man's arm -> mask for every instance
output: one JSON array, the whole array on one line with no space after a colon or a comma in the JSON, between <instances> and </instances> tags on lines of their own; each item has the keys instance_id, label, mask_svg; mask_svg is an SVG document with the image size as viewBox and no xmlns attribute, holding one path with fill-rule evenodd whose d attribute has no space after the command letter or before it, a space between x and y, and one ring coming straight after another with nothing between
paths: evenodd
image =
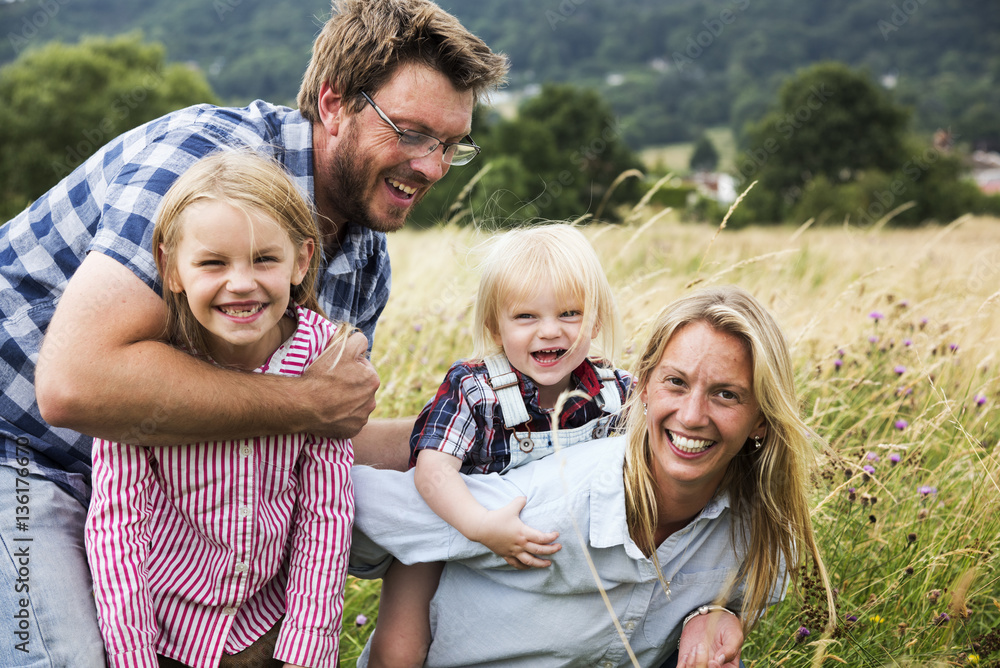
<instances>
[{"instance_id":1,"label":"man's arm","mask_svg":"<svg viewBox=\"0 0 1000 668\"><path fill-rule=\"evenodd\" d=\"M415 421L415 416L399 418L378 418L370 420L352 440L354 448L356 464L371 466L376 468L403 471L408 469L410 456L409 441Z\"/></svg>"},{"instance_id":2,"label":"man's arm","mask_svg":"<svg viewBox=\"0 0 1000 668\"><path fill-rule=\"evenodd\" d=\"M162 300L127 268L101 253L90 253L67 285L45 336L36 371L36 395L43 418L51 424L115 441L147 445L166 445L216 439L237 439L266 434L306 432L334 438L349 438L359 431L374 408L379 377L365 356L367 343L361 334L353 336L337 365L329 366L339 351L328 351L299 379L218 369L162 342L166 312Z\"/></svg>"}]
</instances>

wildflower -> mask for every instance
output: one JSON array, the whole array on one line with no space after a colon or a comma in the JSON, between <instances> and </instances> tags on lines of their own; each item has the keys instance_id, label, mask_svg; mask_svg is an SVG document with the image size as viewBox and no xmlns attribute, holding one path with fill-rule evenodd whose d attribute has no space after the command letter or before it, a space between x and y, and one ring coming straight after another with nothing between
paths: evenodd
<instances>
[{"instance_id":1,"label":"wildflower","mask_svg":"<svg viewBox=\"0 0 1000 668\"><path fill-rule=\"evenodd\" d=\"M844 357L845 353L846 352L842 349L838 349L837 353L840 358Z\"/></svg>"},{"instance_id":2,"label":"wildflower","mask_svg":"<svg viewBox=\"0 0 1000 668\"><path fill-rule=\"evenodd\" d=\"M980 665L980 658L978 654L974 653L970 653L967 657L967 661L969 665Z\"/></svg>"},{"instance_id":3,"label":"wildflower","mask_svg":"<svg viewBox=\"0 0 1000 668\"><path fill-rule=\"evenodd\" d=\"M918 520L922 521L926 519L927 518L929 514L929 510L925 508L921 508L918 512Z\"/></svg>"},{"instance_id":4,"label":"wildflower","mask_svg":"<svg viewBox=\"0 0 1000 668\"><path fill-rule=\"evenodd\" d=\"M933 589L927 593L927 597L932 603L936 603L940 597L942 593L940 589Z\"/></svg>"},{"instance_id":5,"label":"wildflower","mask_svg":"<svg viewBox=\"0 0 1000 668\"><path fill-rule=\"evenodd\" d=\"M875 321L876 323L878 322L884 317L882 313L878 311L874 311L869 314L869 317Z\"/></svg>"},{"instance_id":6,"label":"wildflower","mask_svg":"<svg viewBox=\"0 0 1000 668\"><path fill-rule=\"evenodd\" d=\"M849 614L845 616L845 621L849 622L850 623L856 622L858 620L857 616L850 614Z\"/></svg>"},{"instance_id":7,"label":"wildflower","mask_svg":"<svg viewBox=\"0 0 1000 668\"><path fill-rule=\"evenodd\" d=\"M951 343L950 342L949 347L950 352L955 353L959 349L959 345L956 343Z\"/></svg>"},{"instance_id":8,"label":"wildflower","mask_svg":"<svg viewBox=\"0 0 1000 668\"><path fill-rule=\"evenodd\" d=\"M870 335L872 336L869 336L868 341L873 344L877 343L879 340L878 336L874 335Z\"/></svg>"},{"instance_id":9,"label":"wildflower","mask_svg":"<svg viewBox=\"0 0 1000 668\"><path fill-rule=\"evenodd\" d=\"M906 370L905 366L901 365L896 365L894 368L894 372L898 375L903 375L906 371Z\"/></svg>"},{"instance_id":10,"label":"wildflower","mask_svg":"<svg viewBox=\"0 0 1000 668\"><path fill-rule=\"evenodd\" d=\"M941 612L934 620L934 624L937 626L944 624L950 621L950 617L947 613Z\"/></svg>"},{"instance_id":11,"label":"wildflower","mask_svg":"<svg viewBox=\"0 0 1000 668\"><path fill-rule=\"evenodd\" d=\"M839 370L842 366L843 364L843 360L838 358L834 360L833 365L835 369L835 370Z\"/></svg>"},{"instance_id":12,"label":"wildflower","mask_svg":"<svg viewBox=\"0 0 1000 668\"><path fill-rule=\"evenodd\" d=\"M866 455L866 459L871 462L877 462L879 461L879 457L876 453L872 452L868 452Z\"/></svg>"},{"instance_id":13,"label":"wildflower","mask_svg":"<svg viewBox=\"0 0 1000 668\"><path fill-rule=\"evenodd\" d=\"M914 572L914 568L911 566L909 566L904 569L905 574L909 576L912 576Z\"/></svg>"},{"instance_id":14,"label":"wildflower","mask_svg":"<svg viewBox=\"0 0 1000 668\"><path fill-rule=\"evenodd\" d=\"M903 342L904 346L909 347L912 345L912 339L908 338L907 338L903 340Z\"/></svg>"},{"instance_id":15,"label":"wildflower","mask_svg":"<svg viewBox=\"0 0 1000 668\"><path fill-rule=\"evenodd\" d=\"M910 303L906 300L901 300L897 305L898 308L904 309L908 307Z\"/></svg>"},{"instance_id":16,"label":"wildflower","mask_svg":"<svg viewBox=\"0 0 1000 668\"><path fill-rule=\"evenodd\" d=\"M979 393L974 397L974 401L977 406L981 406L985 404L987 399L984 393Z\"/></svg>"},{"instance_id":17,"label":"wildflower","mask_svg":"<svg viewBox=\"0 0 1000 668\"><path fill-rule=\"evenodd\" d=\"M894 423L894 427L898 430L903 430L907 428L909 423L903 419L899 419Z\"/></svg>"},{"instance_id":18,"label":"wildflower","mask_svg":"<svg viewBox=\"0 0 1000 668\"><path fill-rule=\"evenodd\" d=\"M936 494L938 490L936 487L924 485L919 488L918 491L921 495L925 497L929 495Z\"/></svg>"},{"instance_id":19,"label":"wildflower","mask_svg":"<svg viewBox=\"0 0 1000 668\"><path fill-rule=\"evenodd\" d=\"M868 519L869 523L874 524L877 522L877 518L873 515L869 515Z\"/></svg>"},{"instance_id":20,"label":"wildflower","mask_svg":"<svg viewBox=\"0 0 1000 668\"><path fill-rule=\"evenodd\" d=\"M803 626L800 626L795 635L796 642L801 643L805 641L805 640L811 633L809 629Z\"/></svg>"},{"instance_id":21,"label":"wildflower","mask_svg":"<svg viewBox=\"0 0 1000 668\"><path fill-rule=\"evenodd\" d=\"M920 319L920 328L923 329L929 323L929 319L925 317Z\"/></svg>"},{"instance_id":22,"label":"wildflower","mask_svg":"<svg viewBox=\"0 0 1000 668\"><path fill-rule=\"evenodd\" d=\"M848 489L848 500L853 503L856 499L856 488L852 487Z\"/></svg>"},{"instance_id":23,"label":"wildflower","mask_svg":"<svg viewBox=\"0 0 1000 668\"><path fill-rule=\"evenodd\" d=\"M917 534L912 532L907 535L907 541L910 545L911 544L915 543L917 539Z\"/></svg>"},{"instance_id":24,"label":"wildflower","mask_svg":"<svg viewBox=\"0 0 1000 668\"><path fill-rule=\"evenodd\" d=\"M869 616L869 621L875 624L881 624L885 622L885 619L879 615L873 615Z\"/></svg>"},{"instance_id":25,"label":"wildflower","mask_svg":"<svg viewBox=\"0 0 1000 668\"><path fill-rule=\"evenodd\" d=\"M870 465L866 465L863 467L863 471L864 471L870 475L874 475L875 471L874 467Z\"/></svg>"},{"instance_id":26,"label":"wildflower","mask_svg":"<svg viewBox=\"0 0 1000 668\"><path fill-rule=\"evenodd\" d=\"M368 623L368 618L364 614L360 614L356 616L355 625L359 627L363 626Z\"/></svg>"},{"instance_id":27,"label":"wildflower","mask_svg":"<svg viewBox=\"0 0 1000 668\"><path fill-rule=\"evenodd\" d=\"M418 333L421 332L423 327L421 323L415 323L413 327L414 331Z\"/></svg>"},{"instance_id":28,"label":"wildflower","mask_svg":"<svg viewBox=\"0 0 1000 668\"><path fill-rule=\"evenodd\" d=\"M853 471L848 468L844 470L845 478L845 479L849 480L853 475ZM852 487L850 491L855 491Z\"/></svg>"},{"instance_id":29,"label":"wildflower","mask_svg":"<svg viewBox=\"0 0 1000 668\"><path fill-rule=\"evenodd\" d=\"M900 462L901 458L898 453L891 453L889 456L890 466L894 466Z\"/></svg>"}]
</instances>

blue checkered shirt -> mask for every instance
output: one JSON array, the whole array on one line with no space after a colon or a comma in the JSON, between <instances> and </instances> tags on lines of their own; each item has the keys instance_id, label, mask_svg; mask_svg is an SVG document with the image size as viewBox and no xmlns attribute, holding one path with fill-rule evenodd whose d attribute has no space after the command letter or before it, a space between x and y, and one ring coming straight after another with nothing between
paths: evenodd
<instances>
[{"instance_id":1,"label":"blue checkered shirt","mask_svg":"<svg viewBox=\"0 0 1000 668\"><path fill-rule=\"evenodd\" d=\"M110 142L0 230L0 313L4 322L0 335L0 465L20 466L27 457L29 471L57 483L85 505L90 497L91 439L71 430L53 427L41 419L34 392L34 373L42 338L67 283L89 251L101 252L123 264L157 293L161 290L151 250L152 220L162 197L178 175L201 157L220 148L249 148L282 162L302 192L313 200L312 127L298 111L257 101L245 108L221 108L203 104L174 112L128 132ZM342 246L332 257L323 257L318 288L320 304L332 320L348 321L358 326L372 342L377 321L390 291L390 268L385 235L357 226L350 226Z\"/></svg>"}]
</instances>

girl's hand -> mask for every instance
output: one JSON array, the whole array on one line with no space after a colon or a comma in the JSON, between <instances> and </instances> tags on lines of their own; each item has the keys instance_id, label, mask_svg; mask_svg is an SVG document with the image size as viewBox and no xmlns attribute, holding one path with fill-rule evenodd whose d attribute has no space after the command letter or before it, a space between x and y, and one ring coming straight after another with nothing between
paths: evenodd
<instances>
[{"instance_id":1,"label":"girl's hand","mask_svg":"<svg viewBox=\"0 0 1000 668\"><path fill-rule=\"evenodd\" d=\"M693 617L683 630L679 645L678 660L678 668L738 668L740 653L744 637L739 619L733 615L725 612L717 611Z\"/></svg>"},{"instance_id":2,"label":"girl's hand","mask_svg":"<svg viewBox=\"0 0 1000 668\"><path fill-rule=\"evenodd\" d=\"M500 509L487 512L480 523L475 539L504 559L513 567L523 570L533 567L547 567L551 565L550 560L540 558L535 555L550 555L561 549L561 545L554 542L558 537L558 532L539 532L520 521L519 514L526 502L526 497L519 497Z\"/></svg>"}]
</instances>

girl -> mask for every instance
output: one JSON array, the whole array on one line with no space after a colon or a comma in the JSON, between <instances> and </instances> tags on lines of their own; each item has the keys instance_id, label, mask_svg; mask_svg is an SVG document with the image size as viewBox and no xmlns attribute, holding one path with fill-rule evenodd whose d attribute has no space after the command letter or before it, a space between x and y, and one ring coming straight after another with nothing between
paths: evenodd
<instances>
[{"instance_id":1,"label":"girl","mask_svg":"<svg viewBox=\"0 0 1000 668\"><path fill-rule=\"evenodd\" d=\"M589 356L592 340L598 340L604 357L613 362L620 347L620 321L611 289L595 252L581 232L569 225L557 224L515 230L495 238L487 253L477 296L474 333L474 360L454 363L436 395L418 416L411 439L415 482L424 500L435 512L469 539L480 542L516 568L545 567L551 563L535 555L558 551L557 534L538 532L518 520L523 498L490 512L472 497L459 473L501 473L553 452L556 439L561 447L604 436L628 392L629 375ZM422 666L430 639L428 607L440 574L441 564L402 565L396 562L384 578L378 623L372 638L370 666ZM558 424L551 423L560 394L573 391L558 412Z\"/></svg>"},{"instance_id":2,"label":"girl","mask_svg":"<svg viewBox=\"0 0 1000 668\"><path fill-rule=\"evenodd\" d=\"M93 451L93 495L86 527L86 545L93 576L100 625L111 666L336 666L353 506L350 471L354 456L349 441L332 441L301 433L163 447L144 447L95 439ZM298 375L331 343L346 340L350 327L336 328L320 315L313 290L318 268L317 229L309 208L281 166L249 152L222 151L201 159L178 179L163 199L153 237L157 266L163 284L170 342L216 364L258 373Z\"/></svg>"}]
</instances>

